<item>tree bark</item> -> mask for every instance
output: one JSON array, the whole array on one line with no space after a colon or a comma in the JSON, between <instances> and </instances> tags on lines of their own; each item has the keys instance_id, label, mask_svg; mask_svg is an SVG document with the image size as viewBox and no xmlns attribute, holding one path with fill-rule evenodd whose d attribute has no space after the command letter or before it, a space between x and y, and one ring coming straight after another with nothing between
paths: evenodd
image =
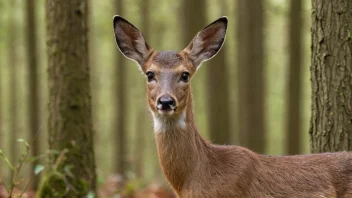
<instances>
[{"instance_id":1,"label":"tree bark","mask_svg":"<svg viewBox=\"0 0 352 198\"><path fill-rule=\"evenodd\" d=\"M137 178L143 178L144 174L144 157L146 146L145 138L144 138L146 134L146 128L145 115L146 113L144 108L143 108L137 112L136 125L136 132L137 130L136 137L136 147L135 151L136 167L136 172Z\"/></svg>"},{"instance_id":2,"label":"tree bark","mask_svg":"<svg viewBox=\"0 0 352 198\"><path fill-rule=\"evenodd\" d=\"M8 30L8 56L9 60L8 64L10 68L10 84L9 88L10 92L9 97L10 95L10 135L10 153L11 151L10 159L11 163L17 164L18 159L18 144L17 139L19 129L18 126L18 113L17 102L18 98L17 85L17 77L18 57L16 51L17 26L15 18L16 14L15 13L15 1L10 1L10 8L11 12Z\"/></svg>"},{"instance_id":3,"label":"tree bark","mask_svg":"<svg viewBox=\"0 0 352 198\"><path fill-rule=\"evenodd\" d=\"M208 89L207 93L208 99L208 106L209 110L208 117L208 123L211 141L217 144L231 144L230 129L230 117L229 113L231 106L229 102L230 98L229 94L228 79L227 77L228 73L226 57L226 45L225 43L220 52L210 61L210 65L206 67L207 71L207 79Z\"/></svg>"},{"instance_id":4,"label":"tree bark","mask_svg":"<svg viewBox=\"0 0 352 198\"><path fill-rule=\"evenodd\" d=\"M309 132L311 137L311 151L315 153L320 152L330 152L346 150L352 150L352 68L351 57L352 43L351 39L352 19L352 2L348 0L312 0L312 48L311 64L312 100L312 107L311 120Z\"/></svg>"},{"instance_id":5,"label":"tree bark","mask_svg":"<svg viewBox=\"0 0 352 198\"><path fill-rule=\"evenodd\" d=\"M302 19L302 11L303 9L301 0L290 0L289 26L289 51L290 55L289 60L289 74L287 92L287 111L286 130L287 134L286 136L287 154L292 155L300 153L301 145L301 99L302 65L302 38L301 27L303 26Z\"/></svg>"},{"instance_id":6,"label":"tree bark","mask_svg":"<svg viewBox=\"0 0 352 198\"><path fill-rule=\"evenodd\" d=\"M4 142L4 137L3 122L3 101L2 97L4 97L3 95L3 91L2 87L3 83L2 78L3 80L2 71L1 69L0 71L0 146L1 144L0 149L3 149L5 141ZM5 24L4 17L4 7L3 2L0 2L0 22L1 24ZM4 174L3 176L3 167L0 167L0 180L4 180L5 176ZM3 45L1 42L0 47L0 54L3 54L5 50ZM6 66L3 60L4 59L0 60L0 68L4 68Z\"/></svg>"},{"instance_id":7,"label":"tree bark","mask_svg":"<svg viewBox=\"0 0 352 198\"><path fill-rule=\"evenodd\" d=\"M127 95L126 88L127 81L126 74L127 76L126 67L126 58L121 55L117 57L116 64L117 62L116 69L117 82L116 85L116 108L117 106L116 113L117 114L116 121L116 151L117 155L116 160L116 169L117 173L121 174L124 178L126 177L125 172L126 174L127 162L127 147L126 143L127 139L126 131L127 127L126 127L128 120L128 113L125 108L126 106L126 93ZM125 13L124 10L124 0L115 0L116 4L117 14L123 17Z\"/></svg>"},{"instance_id":8,"label":"tree bark","mask_svg":"<svg viewBox=\"0 0 352 198\"><path fill-rule=\"evenodd\" d=\"M186 0L183 0L182 5L180 12L181 19L183 30L183 36L182 34L183 42L183 46L186 47L191 41L198 31L205 26L206 10L205 3L201 0L194 0L190 1Z\"/></svg>"},{"instance_id":9,"label":"tree bark","mask_svg":"<svg viewBox=\"0 0 352 198\"><path fill-rule=\"evenodd\" d=\"M263 20L264 22L263 4L263 0L238 0L238 26L237 30L238 38L237 46L238 56L238 76L239 104L238 119L240 138L240 143L243 145L256 152L263 153L265 149L266 135L264 122L264 103L265 105L264 97L265 89L264 78L263 31Z\"/></svg>"},{"instance_id":10,"label":"tree bark","mask_svg":"<svg viewBox=\"0 0 352 198\"><path fill-rule=\"evenodd\" d=\"M135 156L134 154L136 161L136 174L138 178L143 178L144 176L144 171L143 171L145 167L144 164L145 159L144 157L146 153L146 149L145 149L147 145L146 138L146 133L148 128L146 120L148 114L147 113L144 106L138 108L140 108L141 109L136 111L136 137ZM150 7L150 0L141 0L142 19L141 30L146 40L149 41L150 39L150 15L149 11Z\"/></svg>"},{"instance_id":11,"label":"tree bark","mask_svg":"<svg viewBox=\"0 0 352 198\"><path fill-rule=\"evenodd\" d=\"M47 38L49 77L49 145L50 149L60 152L60 154L54 154L51 160L53 169L45 178L38 197L84 197L90 191L95 191L96 179L93 145L93 135L92 122L89 65L88 56L88 0L46 0L46 6L47 28Z\"/></svg>"},{"instance_id":12,"label":"tree bark","mask_svg":"<svg viewBox=\"0 0 352 198\"><path fill-rule=\"evenodd\" d=\"M3 123L3 115L2 117L3 110L2 106L3 102L2 98L1 100L2 94L2 89L0 88L0 145L1 145L0 149L2 149L3 151L5 143L4 138L5 137L2 123ZM5 181L6 181L5 179L6 175L3 169L5 167L1 166L3 167L0 167L0 180ZM2 81L0 81L0 87L2 86ZM3 49L0 49L0 53L2 50ZM0 73L0 78L1 76L1 71ZM0 66L3 66L1 63Z\"/></svg>"},{"instance_id":13,"label":"tree bark","mask_svg":"<svg viewBox=\"0 0 352 198\"><path fill-rule=\"evenodd\" d=\"M206 4L201 0L193 0L191 1L187 0L183 0L181 4L179 13L182 32L181 39L182 37L182 48L185 48L191 42L193 38L201 29L205 27L206 23L205 21L206 17ZM208 115L212 112L206 111L210 109L203 110L199 109L204 103L204 108L208 108L205 105L207 102L202 103L207 96L206 92L208 91L207 84L207 70L204 68L199 68L195 79L193 79L192 89L192 93L194 96L195 102L194 100L196 110L197 114L196 115L196 120L201 120L201 110ZM210 135L209 131L201 131L208 127L206 126L198 126L201 133L207 133ZM207 118L202 121L207 122Z\"/></svg>"},{"instance_id":14,"label":"tree bark","mask_svg":"<svg viewBox=\"0 0 352 198\"><path fill-rule=\"evenodd\" d=\"M40 127L39 119L40 115L39 114L39 85L38 78L39 80L38 71L38 61L37 42L36 35L37 37L36 13L36 0L26 0L26 10L25 21L27 22L26 33L26 38L27 44L26 48L27 50L28 72L28 81L29 79L28 87L29 93L28 103L29 111L28 109L29 117L29 123L30 139L32 143L30 148L32 156L38 156L40 149L40 142L39 125ZM39 182L39 177L32 175L32 181L31 186L32 190L37 189ZM36 162L32 162L31 173L34 170Z\"/></svg>"}]
</instances>

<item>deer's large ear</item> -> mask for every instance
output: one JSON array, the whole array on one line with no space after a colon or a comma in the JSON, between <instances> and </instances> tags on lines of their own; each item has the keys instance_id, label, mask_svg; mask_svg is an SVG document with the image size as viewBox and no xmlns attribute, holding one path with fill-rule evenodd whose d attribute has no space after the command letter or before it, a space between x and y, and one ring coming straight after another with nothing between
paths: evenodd
<instances>
[{"instance_id":1,"label":"deer's large ear","mask_svg":"<svg viewBox=\"0 0 352 198\"><path fill-rule=\"evenodd\" d=\"M221 17L198 32L191 42L183 51L187 55L190 60L192 60L195 67L198 68L200 64L204 61L208 60L215 56L220 50L224 42L226 36L226 32L228 20L227 17Z\"/></svg>"},{"instance_id":2,"label":"deer's large ear","mask_svg":"<svg viewBox=\"0 0 352 198\"><path fill-rule=\"evenodd\" d=\"M141 32L133 25L123 18L117 15L113 18L114 33L117 45L123 55L137 62L138 62L138 64L142 66L143 64L149 56L149 55L152 51L151 47L148 45L143 36Z\"/></svg>"}]
</instances>

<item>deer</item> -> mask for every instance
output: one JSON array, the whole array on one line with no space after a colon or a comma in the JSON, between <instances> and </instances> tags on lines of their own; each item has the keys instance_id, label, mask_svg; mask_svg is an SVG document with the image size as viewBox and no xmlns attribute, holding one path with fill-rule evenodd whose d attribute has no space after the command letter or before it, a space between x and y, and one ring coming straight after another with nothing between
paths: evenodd
<instances>
[{"instance_id":1,"label":"deer","mask_svg":"<svg viewBox=\"0 0 352 198\"><path fill-rule=\"evenodd\" d=\"M117 14L113 19L114 34L118 49L126 57L136 62L146 78L146 98L153 120L154 131L159 161L163 173L176 195L182 198L238 198L252 197L259 198L273 198L290 197L295 198L352 197L352 156L350 152L344 152L282 156L270 156L256 153L244 147L232 145L216 145L202 138L195 123L191 85L191 81L202 63L214 57L220 50L225 40L228 21L227 17L221 17L200 30L194 37L186 48L180 51L155 51L146 41L142 33L132 24Z\"/></svg>"}]
</instances>

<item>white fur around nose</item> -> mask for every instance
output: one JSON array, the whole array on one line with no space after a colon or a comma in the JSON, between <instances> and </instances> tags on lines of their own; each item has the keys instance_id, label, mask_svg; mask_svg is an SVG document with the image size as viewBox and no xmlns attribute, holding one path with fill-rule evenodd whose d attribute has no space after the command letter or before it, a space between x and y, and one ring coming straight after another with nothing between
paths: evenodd
<instances>
[{"instance_id":1,"label":"white fur around nose","mask_svg":"<svg viewBox=\"0 0 352 198\"><path fill-rule=\"evenodd\" d=\"M154 131L155 133L166 132L173 130L174 130L177 128L182 129L186 129L186 116L184 111L178 118L174 120L170 120L166 118L163 118L157 115L154 114L156 113L152 113L153 117L154 125Z\"/></svg>"}]
</instances>

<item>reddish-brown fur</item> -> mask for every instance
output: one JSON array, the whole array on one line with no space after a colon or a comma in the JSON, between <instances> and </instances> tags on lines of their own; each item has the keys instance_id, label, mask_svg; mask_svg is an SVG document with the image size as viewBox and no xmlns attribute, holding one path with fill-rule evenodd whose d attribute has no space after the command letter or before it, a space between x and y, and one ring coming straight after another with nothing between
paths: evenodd
<instances>
[{"instance_id":1,"label":"reddish-brown fur","mask_svg":"<svg viewBox=\"0 0 352 198\"><path fill-rule=\"evenodd\" d=\"M151 72L155 73L155 80L147 83L147 94L148 104L154 119L156 141L160 163L163 171L168 181L179 197L186 198L216 198L251 197L266 198L273 197L277 198L284 197L311 198L352 197L352 155L348 152L330 153L292 156L274 157L257 154L245 148L237 146L225 146L215 145L205 140L200 136L194 120L192 91L189 83L184 82L180 83L179 78L182 72L189 71L191 79L201 62L214 56L221 46L224 39L224 34L223 30L226 26L224 19L218 20L205 28L196 36L187 48L177 53L169 51L155 52L146 43L144 47L133 45L133 41L145 42L143 37L137 34L137 30L128 26L127 21L117 18L114 22L115 32L120 49L126 56L135 60L139 63L144 73ZM156 99L165 93L176 99L177 107L171 115L161 115L156 106ZM120 38L119 33L129 35L134 38ZM201 60L197 60L199 56L203 56Z\"/></svg>"},{"instance_id":2,"label":"reddish-brown fur","mask_svg":"<svg viewBox=\"0 0 352 198\"><path fill-rule=\"evenodd\" d=\"M237 146L222 146L211 144L200 137L194 122L192 107L191 105L187 107L186 123L188 127L185 131L178 128L170 129L175 130L156 134L157 145L161 166L166 177L173 188L180 197L197 197L201 198L226 197L298 197L306 198L337 197L352 197L352 156L349 152L317 154L294 156L274 157L257 154L245 148Z\"/></svg>"}]
</instances>

